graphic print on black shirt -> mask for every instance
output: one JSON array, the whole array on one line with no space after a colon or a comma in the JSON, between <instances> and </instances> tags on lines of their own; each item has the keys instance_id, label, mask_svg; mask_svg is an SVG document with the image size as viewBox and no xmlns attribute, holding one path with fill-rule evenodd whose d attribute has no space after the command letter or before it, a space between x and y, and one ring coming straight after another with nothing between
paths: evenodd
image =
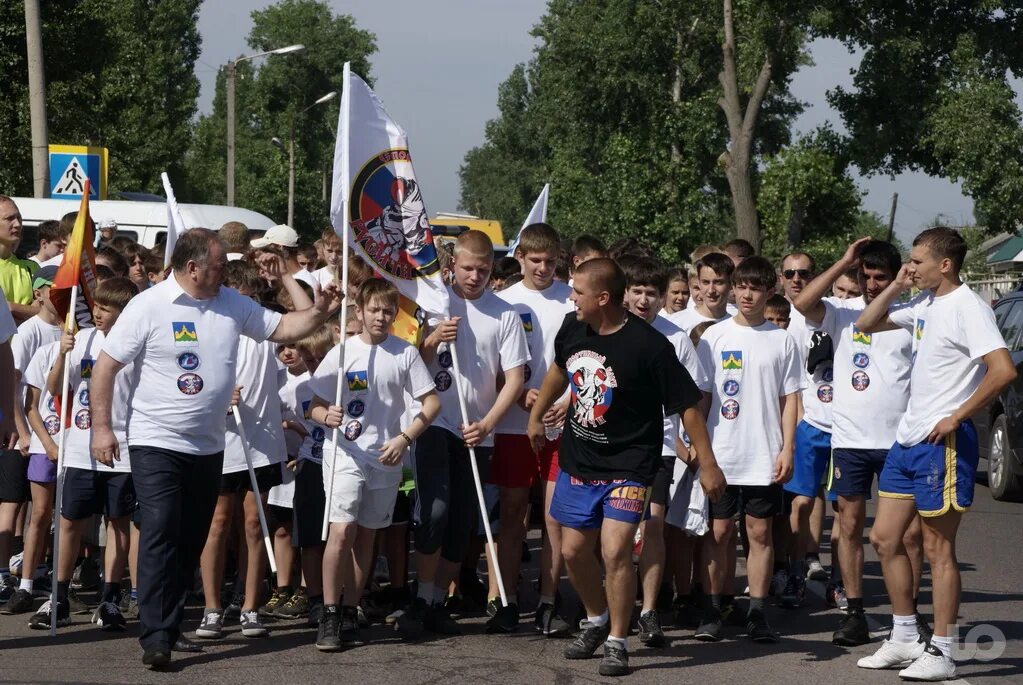
<instances>
[{"instance_id":1,"label":"graphic print on black shirt","mask_svg":"<svg viewBox=\"0 0 1023 685\"><path fill-rule=\"evenodd\" d=\"M609 335L599 336L586 324L578 321L574 313L567 315L555 340L555 363L567 373L572 399L559 452L560 467L570 475L587 480L631 479L647 484L651 483L662 463L663 417L677 414L698 403L700 393L691 377L680 363L671 345L664 336L638 317L629 316L621 329Z\"/></svg>"}]
</instances>

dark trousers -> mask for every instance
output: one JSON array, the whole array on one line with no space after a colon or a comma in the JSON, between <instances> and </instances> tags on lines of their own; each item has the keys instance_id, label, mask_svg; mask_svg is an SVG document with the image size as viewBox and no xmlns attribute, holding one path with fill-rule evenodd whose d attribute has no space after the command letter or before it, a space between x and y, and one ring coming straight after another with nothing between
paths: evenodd
<instances>
[{"instance_id":1,"label":"dark trousers","mask_svg":"<svg viewBox=\"0 0 1023 685\"><path fill-rule=\"evenodd\" d=\"M194 455L148 446L131 446L130 451L131 470L139 506L140 535L137 586L141 629L140 642L143 648L158 645L171 647L179 637L186 596L192 586L195 569L205 544L218 495L223 463L223 452L210 455Z\"/></svg>"}]
</instances>

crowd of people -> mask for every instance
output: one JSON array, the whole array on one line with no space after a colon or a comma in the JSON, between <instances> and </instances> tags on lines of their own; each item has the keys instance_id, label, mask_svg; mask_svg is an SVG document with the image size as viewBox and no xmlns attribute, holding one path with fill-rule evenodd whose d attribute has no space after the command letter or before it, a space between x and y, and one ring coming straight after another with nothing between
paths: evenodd
<instances>
[{"instance_id":1,"label":"crowd of people","mask_svg":"<svg viewBox=\"0 0 1023 685\"><path fill-rule=\"evenodd\" d=\"M768 620L768 606L801 607L809 580L826 583L826 604L837 609L833 643L850 647L870 643L863 589L863 530L876 478L879 500L870 538L881 560L893 615L891 634L859 668L897 668L908 679L951 679L959 589L954 540L961 515L971 504L978 449L970 417L1016 376L990 307L958 280L967 247L956 231L939 226L918 235L906 265L895 245L865 237L823 271L806 252L792 252L773 265L744 240L696 247L686 264L666 265L639 239L607 246L595 235L565 241L546 223L523 228L513 254L496 260L490 238L473 230L437 247L451 308L446 316L420 317L418 330L395 335L395 321L406 309L396 288L356 256L348 259L348 292L340 293L342 245L332 228L308 246L291 227L277 226L255 240L242 223L185 232L166 266L162 245L148 251L105 225L97 249L92 329L68 330L48 296L75 215L38 226L39 250L28 260L16 257L23 231L15 202L0 195L0 282L11 314L0 322L0 361L14 372L1 388L5 431L13 435L0 465L0 614L27 614L32 628L69 625L73 614L89 614L102 630L123 630L128 620L139 619L144 665L162 669L175 651L201 650L181 629L186 604L203 606L196 638L219 639L230 621L247 637L265 637L275 621L307 621L319 651L337 651L364 643L370 622L391 623L404 638L460 633L459 617L485 612L487 633L513 633L528 613L538 634L568 638L564 658L585 660L602 648L601 675L627 674L629 632L652 649L667 645L662 622L694 631L697 641L718 641L736 631L761 644L779 640ZM535 590L522 587L527 531L536 524L542 539ZM934 630L916 606L925 555L931 570ZM830 569L819 557L827 509L833 510ZM277 573L269 573L259 512L266 514ZM495 530L496 556L484 553L483 515ZM487 512L480 513L473 472L483 481ZM747 588L736 585L737 555L744 555ZM79 597L83 587L99 590L95 608ZM53 522L57 476L63 478L59 516ZM49 549L51 525L59 527L59 550ZM57 457L62 425L65 451L59 475Z\"/></svg>"}]
</instances>

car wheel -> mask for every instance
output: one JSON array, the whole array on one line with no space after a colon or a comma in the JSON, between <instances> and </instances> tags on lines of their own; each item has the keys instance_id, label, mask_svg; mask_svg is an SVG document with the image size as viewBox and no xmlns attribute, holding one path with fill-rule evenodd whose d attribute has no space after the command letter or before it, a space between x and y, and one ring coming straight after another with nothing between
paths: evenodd
<instances>
[{"instance_id":1,"label":"car wheel","mask_svg":"<svg viewBox=\"0 0 1023 685\"><path fill-rule=\"evenodd\" d=\"M1002 414L998 416L992 424L988 460L988 483L993 498L1002 501L1023 501L1023 478L1019 472L1012 455L1008 440L1008 428L1006 415Z\"/></svg>"}]
</instances>

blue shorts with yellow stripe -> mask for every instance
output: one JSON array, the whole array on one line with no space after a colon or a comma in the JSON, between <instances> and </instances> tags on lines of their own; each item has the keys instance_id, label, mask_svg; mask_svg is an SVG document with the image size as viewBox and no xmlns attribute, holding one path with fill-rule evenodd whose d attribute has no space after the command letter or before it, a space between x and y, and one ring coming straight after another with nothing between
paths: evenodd
<instances>
[{"instance_id":1,"label":"blue shorts with yellow stripe","mask_svg":"<svg viewBox=\"0 0 1023 685\"><path fill-rule=\"evenodd\" d=\"M907 447L896 442L891 448L879 479L878 488L880 497L914 499L919 515L927 517L939 516L953 510L963 512L972 504L979 453L976 431L971 421L966 421L953 433L937 444L921 443Z\"/></svg>"}]
</instances>

